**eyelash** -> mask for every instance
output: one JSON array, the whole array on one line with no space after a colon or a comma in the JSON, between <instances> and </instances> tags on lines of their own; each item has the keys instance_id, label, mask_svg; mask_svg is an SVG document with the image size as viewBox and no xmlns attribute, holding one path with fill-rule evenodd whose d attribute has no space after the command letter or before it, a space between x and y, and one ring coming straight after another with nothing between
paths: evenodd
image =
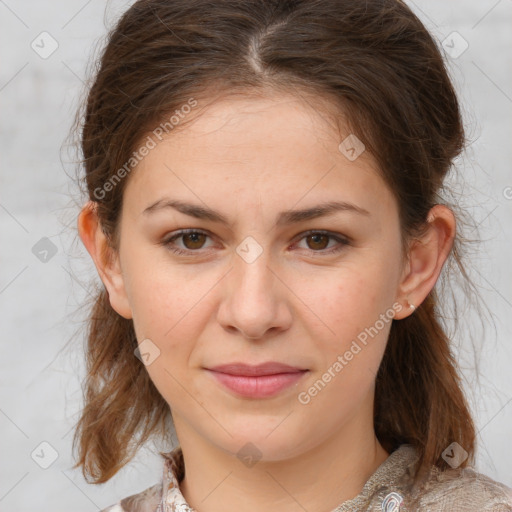
<instances>
[{"instance_id":1,"label":"eyelash","mask_svg":"<svg viewBox=\"0 0 512 512\"><path fill-rule=\"evenodd\" d=\"M301 238L299 238L298 242L307 237L313 235L324 235L338 242L340 246L326 250L308 250L314 254L317 253L329 255L339 252L345 248L345 246L350 245L350 242L348 238L338 236L330 232L321 230L311 230L302 234ZM205 235L211 238L209 234L203 231L196 229L184 229L186 230L181 230L170 237L163 240L160 245L162 245L174 253L178 255L188 256L192 253L197 253L201 251L201 249L193 250L189 249L185 250L176 247L172 245L172 241L189 234L200 234Z\"/></svg>"}]
</instances>

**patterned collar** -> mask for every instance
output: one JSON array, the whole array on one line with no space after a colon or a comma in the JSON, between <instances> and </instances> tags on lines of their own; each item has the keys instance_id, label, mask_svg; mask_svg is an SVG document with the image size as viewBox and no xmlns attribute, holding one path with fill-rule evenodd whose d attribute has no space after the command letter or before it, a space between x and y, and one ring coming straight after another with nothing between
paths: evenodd
<instances>
[{"instance_id":1,"label":"patterned collar","mask_svg":"<svg viewBox=\"0 0 512 512\"><path fill-rule=\"evenodd\" d=\"M346 501L331 512L346 512L362 510L379 495L385 510L400 510L400 491L404 491L404 485L411 482L412 470L418 457L415 449L411 445L403 444L393 452L389 456L376 470L367 481L359 494L351 500ZM161 501L156 512L197 512L187 502L182 494L179 486L184 476L184 463L182 449L179 446L170 452L161 454L165 459L163 475ZM386 499L390 505L386 509ZM393 508L393 503L398 506Z\"/></svg>"},{"instance_id":2,"label":"patterned collar","mask_svg":"<svg viewBox=\"0 0 512 512\"><path fill-rule=\"evenodd\" d=\"M413 476L418 457L415 447L404 443L386 459L369 478L357 496L341 504L331 512L399 512L425 510L433 512L443 512L447 510L459 512L489 511L512 512L512 489L477 472L472 468L447 469L442 471L435 465L415 482ZM163 477L159 483L140 493L125 498L101 512L196 512L186 501L180 489L185 472L182 450L179 446L170 452L161 454L164 459Z\"/></svg>"},{"instance_id":3,"label":"patterned collar","mask_svg":"<svg viewBox=\"0 0 512 512\"><path fill-rule=\"evenodd\" d=\"M180 445L170 452L162 455L165 457L162 485L162 500L157 512L196 512L186 501L181 492L179 485L183 478L185 473L182 449Z\"/></svg>"}]
</instances>

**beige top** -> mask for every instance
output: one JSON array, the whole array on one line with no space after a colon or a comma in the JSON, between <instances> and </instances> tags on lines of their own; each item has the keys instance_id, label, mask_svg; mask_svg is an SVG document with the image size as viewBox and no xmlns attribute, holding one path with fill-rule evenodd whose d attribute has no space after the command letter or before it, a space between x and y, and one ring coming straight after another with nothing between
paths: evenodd
<instances>
[{"instance_id":1,"label":"beige top","mask_svg":"<svg viewBox=\"0 0 512 512\"><path fill-rule=\"evenodd\" d=\"M441 470L434 466L419 486L412 487L412 471L418 458L415 449L411 445L403 444L388 457L377 469L368 480L359 494L352 499L344 502L331 512L410 512L414 511L429 512L512 512L512 489L470 468ZM196 512L185 500L178 486L184 475L184 466L181 448L177 447L171 452L165 454L163 481L139 493L126 498L101 512Z\"/></svg>"}]
</instances>

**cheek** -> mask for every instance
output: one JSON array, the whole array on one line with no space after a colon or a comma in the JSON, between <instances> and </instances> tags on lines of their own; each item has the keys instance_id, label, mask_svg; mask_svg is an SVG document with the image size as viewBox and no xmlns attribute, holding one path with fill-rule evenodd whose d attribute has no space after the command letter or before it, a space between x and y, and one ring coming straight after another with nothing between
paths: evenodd
<instances>
[{"instance_id":1,"label":"cheek","mask_svg":"<svg viewBox=\"0 0 512 512\"><path fill-rule=\"evenodd\" d=\"M387 268L380 259L361 258L358 263L341 269L335 276L326 274L326 278L322 280L316 279L309 289L304 291L304 296L311 298L306 303L321 321L313 320L319 326L311 337L317 347L317 352L322 355L322 365L317 369L321 372L329 370L337 376L344 373L344 379L334 379L337 383L333 387L342 386L357 387L358 383L368 388L375 376L384 352L394 313L393 305L396 283L393 269ZM338 356L342 359L340 363Z\"/></svg>"},{"instance_id":2,"label":"cheek","mask_svg":"<svg viewBox=\"0 0 512 512\"><path fill-rule=\"evenodd\" d=\"M168 266L161 268L153 266L151 271L131 273L130 286L130 300L132 307L134 328L139 343L148 338L158 349L152 348L158 355L146 368L153 383L167 402L172 404L189 403L184 395L182 386L189 378L188 370L193 351L204 327L203 321L206 316L207 301L201 299L212 286L207 278L203 277L201 288L197 286L185 275Z\"/></svg>"},{"instance_id":3,"label":"cheek","mask_svg":"<svg viewBox=\"0 0 512 512\"><path fill-rule=\"evenodd\" d=\"M325 325L334 337L339 339L339 335L355 334L374 322L383 313L390 307L393 296L393 288L387 274L375 269L369 264L361 266L364 268L346 268L335 274L326 274L325 279L314 279L308 287L303 289L301 296L309 298L304 301Z\"/></svg>"},{"instance_id":4,"label":"cheek","mask_svg":"<svg viewBox=\"0 0 512 512\"><path fill-rule=\"evenodd\" d=\"M326 409L330 410L332 424L341 424L371 396L379 366L384 353L394 313L386 287L379 288L376 284L372 272L357 277L353 272L341 282L330 286L322 297L318 296L316 305L322 319L335 332L316 336L312 332L312 338L316 345L316 353L321 355L321 359L309 381L300 391L299 401L308 409L310 419L325 414Z\"/></svg>"},{"instance_id":5,"label":"cheek","mask_svg":"<svg viewBox=\"0 0 512 512\"><path fill-rule=\"evenodd\" d=\"M195 324L190 322L191 317L197 316L197 308L201 298L204 294L203 290L209 284L207 279L203 279L201 283L195 282L187 273L168 263L156 260L154 254L148 254L143 251L133 251L127 259L125 267L127 279L127 294L132 310L135 331L139 340L147 338L154 339L161 349L172 348L176 340L186 338L184 330L186 325L189 329Z\"/></svg>"}]
</instances>

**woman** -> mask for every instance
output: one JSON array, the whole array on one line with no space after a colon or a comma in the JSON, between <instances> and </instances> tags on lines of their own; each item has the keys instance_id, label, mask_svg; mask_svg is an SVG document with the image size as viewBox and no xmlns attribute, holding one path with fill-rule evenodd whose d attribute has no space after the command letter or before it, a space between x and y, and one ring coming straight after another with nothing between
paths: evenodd
<instances>
[{"instance_id":1,"label":"woman","mask_svg":"<svg viewBox=\"0 0 512 512\"><path fill-rule=\"evenodd\" d=\"M396 0L194 1L139 0L126 12L111 33L87 99L83 121L82 143L89 200L79 215L78 230L103 282L89 321L85 406L75 435L83 474L96 484L109 480L153 435L175 429L180 446L163 455L163 481L112 506L108 511L285 511L512 510L511 489L471 469L475 448L475 429L441 318L434 286L450 258L460 264L455 214L440 198L444 178L465 143L458 102L440 54L431 36L406 5Z\"/></svg>"}]
</instances>

